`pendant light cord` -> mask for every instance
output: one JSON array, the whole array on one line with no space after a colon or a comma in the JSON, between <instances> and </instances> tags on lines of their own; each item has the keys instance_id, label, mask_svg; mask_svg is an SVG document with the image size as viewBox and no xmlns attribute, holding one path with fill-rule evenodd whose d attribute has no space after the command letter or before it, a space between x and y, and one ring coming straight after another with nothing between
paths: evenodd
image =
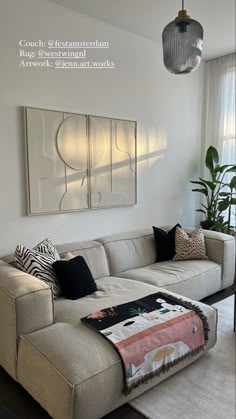
<instances>
[{"instance_id":1,"label":"pendant light cord","mask_svg":"<svg viewBox=\"0 0 236 419\"><path fill-rule=\"evenodd\" d=\"M184 10L184 0L182 0L182 10Z\"/></svg>"}]
</instances>

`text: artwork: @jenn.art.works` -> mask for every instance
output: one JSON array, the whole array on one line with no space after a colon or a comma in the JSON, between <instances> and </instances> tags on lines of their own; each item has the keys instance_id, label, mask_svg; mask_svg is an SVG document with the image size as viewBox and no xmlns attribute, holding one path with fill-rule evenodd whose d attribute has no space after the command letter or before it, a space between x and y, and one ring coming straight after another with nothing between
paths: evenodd
<instances>
[{"instance_id":1,"label":"text: artwork: @jenn.art.works","mask_svg":"<svg viewBox=\"0 0 236 419\"><path fill-rule=\"evenodd\" d=\"M136 139L137 125L135 121L122 120L116 119L32 108L25 108L28 193L28 214L33 215L66 212L110 207L134 205L136 201L136 175L137 171L136 158Z\"/></svg>"}]
</instances>

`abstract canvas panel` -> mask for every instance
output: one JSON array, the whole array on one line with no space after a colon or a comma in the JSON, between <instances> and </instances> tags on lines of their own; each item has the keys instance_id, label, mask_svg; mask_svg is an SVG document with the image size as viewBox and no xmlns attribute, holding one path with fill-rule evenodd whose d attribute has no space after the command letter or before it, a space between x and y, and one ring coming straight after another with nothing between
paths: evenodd
<instances>
[{"instance_id":1,"label":"abstract canvas panel","mask_svg":"<svg viewBox=\"0 0 236 419\"><path fill-rule=\"evenodd\" d=\"M30 214L38 214L80 210L89 208L88 183L88 152L87 129L87 118L83 115L69 114L61 112L29 108L26 108L26 127L27 141L28 173L28 186L29 196L28 209Z\"/></svg>"},{"instance_id":2,"label":"abstract canvas panel","mask_svg":"<svg viewBox=\"0 0 236 419\"><path fill-rule=\"evenodd\" d=\"M25 107L27 176L28 190L28 214L33 215L68 212L115 206L135 205L136 198L136 122L55 111Z\"/></svg>"},{"instance_id":3,"label":"abstract canvas panel","mask_svg":"<svg viewBox=\"0 0 236 419\"><path fill-rule=\"evenodd\" d=\"M89 140L90 146L91 208L102 208L114 206L123 206L134 205L136 202L136 123L132 121L128 121L98 117L89 116Z\"/></svg>"}]
</instances>

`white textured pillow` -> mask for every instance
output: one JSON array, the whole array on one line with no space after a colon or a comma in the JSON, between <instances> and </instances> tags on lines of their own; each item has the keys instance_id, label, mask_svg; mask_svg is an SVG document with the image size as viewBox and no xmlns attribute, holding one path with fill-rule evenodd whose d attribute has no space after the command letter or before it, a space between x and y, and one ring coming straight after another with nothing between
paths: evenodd
<instances>
[{"instance_id":1,"label":"white textured pillow","mask_svg":"<svg viewBox=\"0 0 236 419\"><path fill-rule=\"evenodd\" d=\"M54 297L56 298L60 293L60 288L55 275L52 265L55 261L61 259L57 251L54 247L49 239L45 239L31 250L27 247L22 245L17 245L15 252L15 257L16 267L22 271L32 275L45 282L53 288Z\"/></svg>"},{"instance_id":2,"label":"white textured pillow","mask_svg":"<svg viewBox=\"0 0 236 419\"><path fill-rule=\"evenodd\" d=\"M208 259L206 252L205 240L203 230L200 228L195 230L190 234L188 234L182 229L177 226L175 236L175 251L176 253L173 261L189 260L194 259Z\"/></svg>"},{"instance_id":3,"label":"white textured pillow","mask_svg":"<svg viewBox=\"0 0 236 419\"><path fill-rule=\"evenodd\" d=\"M67 252L64 257L64 260L68 261L74 258L76 256L72 254L73 253Z\"/></svg>"}]
</instances>

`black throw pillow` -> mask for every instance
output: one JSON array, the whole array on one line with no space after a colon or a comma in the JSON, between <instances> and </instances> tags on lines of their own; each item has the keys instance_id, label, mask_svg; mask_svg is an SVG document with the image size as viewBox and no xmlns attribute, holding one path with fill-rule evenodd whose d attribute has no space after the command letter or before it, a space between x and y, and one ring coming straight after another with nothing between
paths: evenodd
<instances>
[{"instance_id":1,"label":"black throw pillow","mask_svg":"<svg viewBox=\"0 0 236 419\"><path fill-rule=\"evenodd\" d=\"M168 260L172 259L175 255L175 234L177 226L181 228L180 224L176 224L170 231L166 232L165 230L158 228L154 226L153 227L154 236L156 244L156 262L159 262Z\"/></svg>"},{"instance_id":2,"label":"black throw pillow","mask_svg":"<svg viewBox=\"0 0 236 419\"><path fill-rule=\"evenodd\" d=\"M82 256L77 256L72 259L68 261L63 260L57 261L53 263L53 267L55 271L57 279L61 287L62 293L67 299L75 300L83 297L97 291L97 287L93 277L88 266L86 262Z\"/></svg>"}]
</instances>

